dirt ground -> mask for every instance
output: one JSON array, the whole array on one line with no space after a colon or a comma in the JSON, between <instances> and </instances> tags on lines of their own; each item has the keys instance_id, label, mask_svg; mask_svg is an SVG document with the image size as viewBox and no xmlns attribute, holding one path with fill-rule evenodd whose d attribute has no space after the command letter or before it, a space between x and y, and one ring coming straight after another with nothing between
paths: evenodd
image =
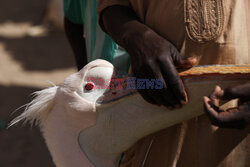
<instances>
[{"instance_id":1,"label":"dirt ground","mask_svg":"<svg viewBox=\"0 0 250 167\"><path fill-rule=\"evenodd\" d=\"M73 56L71 50L63 32L61 31L52 30L46 26L44 20L48 4L48 0L27 0L23 1L17 0L0 1L0 167L54 167L52 160L40 132L36 127L32 128L27 125L23 126L19 124L7 130L3 128L9 121L22 112L22 109L11 115L13 111L30 100L29 95L35 91L50 86L48 80L58 84L62 82L64 78L76 70Z\"/></svg>"}]
</instances>

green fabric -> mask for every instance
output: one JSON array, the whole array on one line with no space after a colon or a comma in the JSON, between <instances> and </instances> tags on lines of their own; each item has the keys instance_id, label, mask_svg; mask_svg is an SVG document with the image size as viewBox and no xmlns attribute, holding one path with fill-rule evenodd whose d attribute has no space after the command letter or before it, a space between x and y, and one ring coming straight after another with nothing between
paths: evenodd
<instances>
[{"instance_id":1,"label":"green fabric","mask_svg":"<svg viewBox=\"0 0 250 167\"><path fill-rule=\"evenodd\" d=\"M102 54L101 52L102 56L101 57L106 60L110 62L113 62L112 56L111 58L109 55L115 55L115 51L117 47L116 43L112 41L114 40L110 39L112 38L107 35L105 39L104 40L103 48L102 49Z\"/></svg>"},{"instance_id":2,"label":"green fabric","mask_svg":"<svg viewBox=\"0 0 250 167\"><path fill-rule=\"evenodd\" d=\"M84 14L86 9L86 3L87 1L83 0L85 1L75 0L64 0L64 15L72 22L76 24L84 24L84 18L82 14Z\"/></svg>"},{"instance_id":3,"label":"green fabric","mask_svg":"<svg viewBox=\"0 0 250 167\"><path fill-rule=\"evenodd\" d=\"M64 11L65 17L75 24L82 24L84 25L86 44L87 50L88 62L96 59L103 59L108 61L112 63L115 67L117 72L121 74L127 73L129 68L130 62L129 55L120 47L106 34L102 31L98 24L97 11L96 13L97 4L96 0L64 0Z\"/></svg>"},{"instance_id":4,"label":"green fabric","mask_svg":"<svg viewBox=\"0 0 250 167\"><path fill-rule=\"evenodd\" d=\"M0 119L0 131L5 130L7 127L8 126L6 121Z\"/></svg>"}]
</instances>

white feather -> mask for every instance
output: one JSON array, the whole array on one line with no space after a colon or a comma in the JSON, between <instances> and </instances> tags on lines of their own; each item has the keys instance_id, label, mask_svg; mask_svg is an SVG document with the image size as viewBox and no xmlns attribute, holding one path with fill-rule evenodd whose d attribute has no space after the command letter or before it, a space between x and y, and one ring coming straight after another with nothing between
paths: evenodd
<instances>
[{"instance_id":1,"label":"white feather","mask_svg":"<svg viewBox=\"0 0 250 167\"><path fill-rule=\"evenodd\" d=\"M34 99L29 103L23 106L25 109L23 113L14 119L10 122L9 127L13 126L14 125L23 120L24 120L24 124L25 123L29 122L32 126L33 124L37 125L40 125L43 120L47 118L46 117L53 106L55 97L57 90L58 87L56 86L52 87L51 87L38 91L37 91L32 94Z\"/></svg>"}]
</instances>

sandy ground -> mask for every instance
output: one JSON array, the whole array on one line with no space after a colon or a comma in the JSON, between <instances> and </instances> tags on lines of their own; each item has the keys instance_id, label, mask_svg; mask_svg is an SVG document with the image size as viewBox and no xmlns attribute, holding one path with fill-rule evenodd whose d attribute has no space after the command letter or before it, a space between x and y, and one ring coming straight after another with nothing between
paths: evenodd
<instances>
[{"instance_id":1,"label":"sandy ground","mask_svg":"<svg viewBox=\"0 0 250 167\"><path fill-rule=\"evenodd\" d=\"M63 32L52 30L48 28L44 25L44 19L47 7L48 0L27 0L23 1L17 0L0 1L0 129L14 117L22 112L22 110L17 111L15 114L11 115L13 111L30 100L29 94L37 90L50 86L48 80L58 84L62 82L64 78L76 70L73 55ZM40 132L37 127L31 129L28 125L22 126L20 124L7 130L0 130L0 167L54 167L53 163Z\"/></svg>"}]
</instances>

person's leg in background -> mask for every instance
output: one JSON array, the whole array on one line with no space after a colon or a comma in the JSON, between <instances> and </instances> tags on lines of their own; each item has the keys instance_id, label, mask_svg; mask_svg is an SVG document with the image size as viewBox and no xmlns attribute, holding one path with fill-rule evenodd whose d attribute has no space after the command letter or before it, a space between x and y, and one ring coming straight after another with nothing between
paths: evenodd
<instances>
[{"instance_id":1,"label":"person's leg in background","mask_svg":"<svg viewBox=\"0 0 250 167\"><path fill-rule=\"evenodd\" d=\"M87 63L86 43L85 41L84 32L84 28L83 24L75 24L70 21L65 17L64 20L64 26L66 35L69 42L73 51L75 58L78 70L82 69Z\"/></svg>"}]
</instances>

